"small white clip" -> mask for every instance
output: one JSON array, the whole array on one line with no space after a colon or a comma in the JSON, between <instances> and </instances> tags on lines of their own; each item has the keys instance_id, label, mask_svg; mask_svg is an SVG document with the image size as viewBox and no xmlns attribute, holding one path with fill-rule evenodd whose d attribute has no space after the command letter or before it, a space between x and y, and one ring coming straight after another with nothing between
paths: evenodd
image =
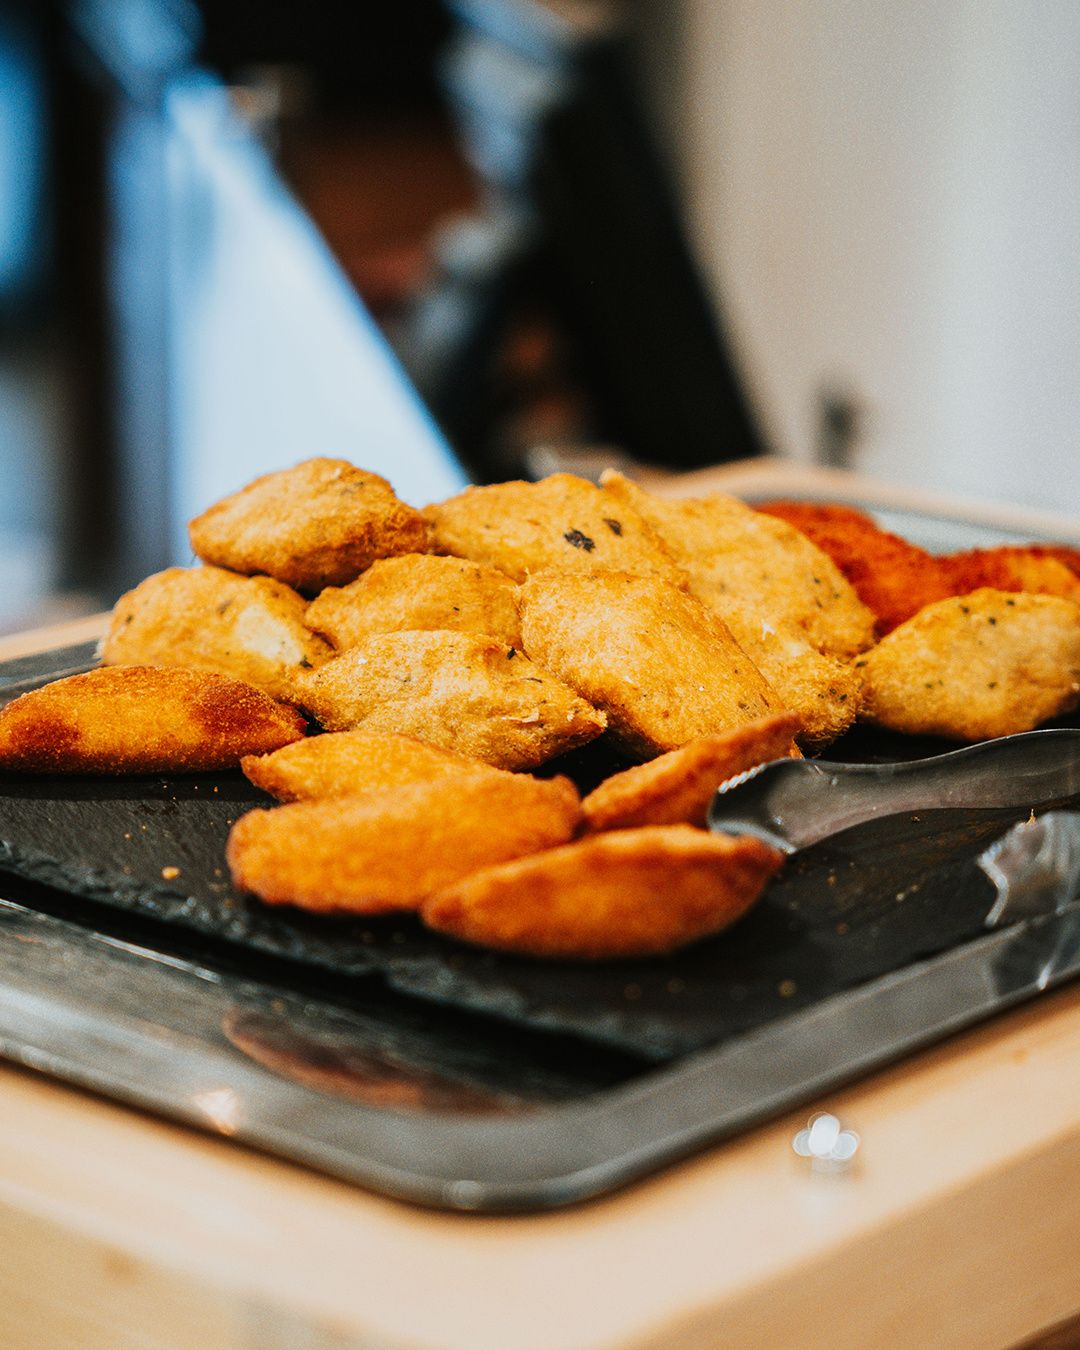
<instances>
[{"instance_id":1,"label":"small white clip","mask_svg":"<svg viewBox=\"0 0 1080 1350\"><path fill-rule=\"evenodd\" d=\"M810 1160L814 1170L832 1172L846 1170L851 1164L860 1145L860 1137L856 1132L843 1128L838 1118L830 1113L824 1112L811 1117L806 1128L799 1131L794 1138L792 1146L797 1155Z\"/></svg>"}]
</instances>

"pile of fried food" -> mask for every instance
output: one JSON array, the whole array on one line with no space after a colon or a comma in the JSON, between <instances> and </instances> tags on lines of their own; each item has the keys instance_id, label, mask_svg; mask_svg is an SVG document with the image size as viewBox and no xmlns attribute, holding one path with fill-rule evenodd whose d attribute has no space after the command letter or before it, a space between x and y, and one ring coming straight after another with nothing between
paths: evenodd
<instances>
[{"instance_id":1,"label":"pile of fried food","mask_svg":"<svg viewBox=\"0 0 1080 1350\"><path fill-rule=\"evenodd\" d=\"M851 508L779 501L756 510L729 496L660 498L615 471L594 484L570 475L476 487L419 512L399 500L385 480L341 460L315 459L259 479L204 512L189 527L199 566L170 569L147 579L117 602L98 669L21 696L0 713L0 767L33 772L141 773L233 767L285 805L251 811L235 822L226 852L235 885L267 902L353 916L415 911L428 926L474 944L534 956L592 960L660 954L727 927L753 904L783 859L759 841L709 833L705 814L717 784L766 760L823 749L859 718L898 731L971 741L1029 729L1080 702L1080 554L1067 548L992 549L944 557L926 554ZM583 798L569 778L530 772L602 735L634 762Z\"/></svg>"}]
</instances>

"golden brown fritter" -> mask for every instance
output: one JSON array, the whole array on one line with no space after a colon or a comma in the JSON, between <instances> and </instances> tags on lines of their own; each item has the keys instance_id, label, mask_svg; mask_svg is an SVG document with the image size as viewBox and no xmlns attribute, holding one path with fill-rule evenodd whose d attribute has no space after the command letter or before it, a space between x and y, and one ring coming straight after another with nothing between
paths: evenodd
<instances>
[{"instance_id":1,"label":"golden brown fritter","mask_svg":"<svg viewBox=\"0 0 1080 1350\"><path fill-rule=\"evenodd\" d=\"M867 648L874 640L874 619L830 558L791 525L753 510L737 499L721 494L675 499L654 496L620 474L609 470L602 477L603 493L614 503L631 505L656 532L689 579L690 590L704 603L715 609L730 626L735 615L751 630L767 625L779 631L801 632L819 652L844 660Z\"/></svg>"},{"instance_id":2,"label":"golden brown fritter","mask_svg":"<svg viewBox=\"0 0 1080 1350\"><path fill-rule=\"evenodd\" d=\"M534 483L515 481L468 489L444 502L428 507L425 513L432 526L432 546L437 551L492 565L518 581L533 573L550 568L583 570L610 569L661 576L681 586L683 579L668 552L631 505L615 504L590 481L562 472Z\"/></svg>"},{"instance_id":3,"label":"golden brown fritter","mask_svg":"<svg viewBox=\"0 0 1080 1350\"><path fill-rule=\"evenodd\" d=\"M411 630L453 630L489 636L510 646L521 647L520 624L517 608L517 585L498 569L457 558L418 554L411 554L374 563L360 578L343 588L328 587L310 605L305 616L308 626L328 639L339 650L347 649L372 634Z\"/></svg>"},{"instance_id":4,"label":"golden brown fritter","mask_svg":"<svg viewBox=\"0 0 1080 1350\"><path fill-rule=\"evenodd\" d=\"M213 673L134 666L112 666L60 680L18 697L0 712L0 764L1 768L38 773L114 774L193 772L235 767L243 755L272 751L304 736L304 719L293 709L282 706L251 685Z\"/></svg>"},{"instance_id":5,"label":"golden brown fritter","mask_svg":"<svg viewBox=\"0 0 1080 1350\"><path fill-rule=\"evenodd\" d=\"M511 775L476 759L434 746L407 735L361 731L342 731L313 736L267 755L245 757L240 767L252 783L282 801L361 795L371 792L386 792L418 782L451 781L475 774L498 780Z\"/></svg>"},{"instance_id":6,"label":"golden brown fritter","mask_svg":"<svg viewBox=\"0 0 1080 1350\"><path fill-rule=\"evenodd\" d=\"M743 726L715 736L702 738L650 761L618 773L601 783L582 803L583 815L589 832L684 823L701 827L706 823L707 811L720 783L759 764L792 754L792 739L798 729L798 719L788 712L762 718Z\"/></svg>"},{"instance_id":7,"label":"golden brown fritter","mask_svg":"<svg viewBox=\"0 0 1080 1350\"><path fill-rule=\"evenodd\" d=\"M247 577L213 566L185 569L175 568L150 576L116 603L101 655L105 664L147 664L212 670L255 684L277 698L293 701L297 674L326 662L333 650L304 625L305 600L285 584L268 577Z\"/></svg>"},{"instance_id":8,"label":"golden brown fritter","mask_svg":"<svg viewBox=\"0 0 1080 1350\"><path fill-rule=\"evenodd\" d=\"M427 527L420 513L398 499L387 480L338 459L314 458L282 471L260 477L236 493L224 498L189 523L192 548L203 561L246 574L265 573L303 591L317 592L328 585L346 585L377 559L427 549Z\"/></svg>"},{"instance_id":9,"label":"golden brown fritter","mask_svg":"<svg viewBox=\"0 0 1080 1350\"><path fill-rule=\"evenodd\" d=\"M235 885L272 904L290 904L313 910L372 915L415 908L429 895L480 868L563 843L573 836L581 815L578 794L567 779L540 780L524 775L501 778L474 776L460 779L449 792L442 781L400 787L384 794L306 801L249 813L238 820L230 833L226 854Z\"/></svg>"},{"instance_id":10,"label":"golden brown fritter","mask_svg":"<svg viewBox=\"0 0 1080 1350\"><path fill-rule=\"evenodd\" d=\"M1010 592L1028 592L1055 595L1080 603L1080 580L1065 563L1035 547L1007 546L987 549L979 549L943 556L937 560L944 571L952 594L961 595L985 587Z\"/></svg>"},{"instance_id":11,"label":"golden brown fritter","mask_svg":"<svg viewBox=\"0 0 1080 1350\"><path fill-rule=\"evenodd\" d=\"M521 651L487 638L467 634L436 631L373 635L304 678L302 702L328 730L397 731L506 769L531 769L560 753L594 739L605 729L605 718L565 684L527 659Z\"/></svg>"},{"instance_id":12,"label":"golden brown fritter","mask_svg":"<svg viewBox=\"0 0 1080 1350\"><path fill-rule=\"evenodd\" d=\"M522 634L528 653L607 714L609 729L632 756L649 758L699 738L720 733L782 709L780 701L732 637L721 619L690 595L658 577L642 577L620 572L538 572L522 586Z\"/></svg>"},{"instance_id":13,"label":"golden brown fritter","mask_svg":"<svg viewBox=\"0 0 1080 1350\"><path fill-rule=\"evenodd\" d=\"M484 869L444 889L422 904L421 917L430 927L470 943L526 955L564 959L600 960L661 955L727 927L752 907L784 856L756 839L712 835L682 824L599 834L513 862Z\"/></svg>"},{"instance_id":14,"label":"golden brown fritter","mask_svg":"<svg viewBox=\"0 0 1080 1350\"><path fill-rule=\"evenodd\" d=\"M888 636L864 658L865 689L862 716L867 720L899 732L937 735L960 740L976 740L1030 730L1041 722L1075 707L1080 699L1080 606L1058 597L1022 593L1010 594L987 588L933 603Z\"/></svg>"}]
</instances>

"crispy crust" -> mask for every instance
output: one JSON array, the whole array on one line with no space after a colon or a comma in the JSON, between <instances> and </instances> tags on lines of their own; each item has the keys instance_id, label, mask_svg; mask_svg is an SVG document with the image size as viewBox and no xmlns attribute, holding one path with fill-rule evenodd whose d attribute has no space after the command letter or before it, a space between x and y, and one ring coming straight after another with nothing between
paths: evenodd
<instances>
[{"instance_id":1,"label":"crispy crust","mask_svg":"<svg viewBox=\"0 0 1080 1350\"><path fill-rule=\"evenodd\" d=\"M662 579L615 572L578 573L549 571L537 574L522 586L522 633L528 653L607 714L611 732L632 755L647 759L698 738L719 733L782 709L780 701L717 616L690 595Z\"/></svg>"},{"instance_id":2,"label":"crispy crust","mask_svg":"<svg viewBox=\"0 0 1080 1350\"><path fill-rule=\"evenodd\" d=\"M705 825L708 808L720 783L761 763L790 755L793 749L792 739L799 726L798 718L789 712L772 715L719 735L702 738L644 764L632 767L607 779L582 801L582 812L589 832L684 823L701 827Z\"/></svg>"},{"instance_id":3,"label":"crispy crust","mask_svg":"<svg viewBox=\"0 0 1080 1350\"><path fill-rule=\"evenodd\" d=\"M498 780L511 776L478 760L431 745L410 736L362 731L332 732L311 737L263 756L246 756L241 762L241 769L252 783L283 802L331 797L356 796L371 792L385 792L416 783L443 781L448 783L466 776L484 776Z\"/></svg>"},{"instance_id":4,"label":"crispy crust","mask_svg":"<svg viewBox=\"0 0 1080 1350\"><path fill-rule=\"evenodd\" d=\"M581 815L577 791L567 779L538 780L525 776L461 778L450 792L442 781L400 787L388 794L298 802L268 810L253 810L235 823L225 851L235 884L271 904L290 904L317 911L373 915L416 908L425 897L480 868L563 843L573 836Z\"/></svg>"},{"instance_id":5,"label":"crispy crust","mask_svg":"<svg viewBox=\"0 0 1080 1350\"><path fill-rule=\"evenodd\" d=\"M428 507L425 514L431 525L434 550L488 564L518 581L547 568L587 571L611 569L664 577L681 586L685 581L669 553L631 505L615 505L592 483L570 474L554 474L536 483L517 481L470 488L444 502Z\"/></svg>"},{"instance_id":6,"label":"crispy crust","mask_svg":"<svg viewBox=\"0 0 1080 1350\"><path fill-rule=\"evenodd\" d=\"M661 955L727 927L751 908L784 857L758 840L711 835L681 824L599 834L519 861L485 869L439 892L421 906L421 917L430 927L464 941L529 956L579 960L600 960Z\"/></svg>"},{"instance_id":7,"label":"crispy crust","mask_svg":"<svg viewBox=\"0 0 1080 1350\"><path fill-rule=\"evenodd\" d=\"M246 574L265 573L303 591L316 592L328 585L345 585L377 559L427 549L427 527L421 514L398 499L386 479L359 469L344 460L315 457L286 470L262 476L238 492L219 501L189 523L192 550L204 561Z\"/></svg>"},{"instance_id":8,"label":"crispy crust","mask_svg":"<svg viewBox=\"0 0 1080 1350\"><path fill-rule=\"evenodd\" d=\"M361 576L344 588L327 587L308 607L305 620L309 627L326 637L336 649L345 650L373 634L409 630L453 630L489 636L511 646L521 647L520 623L517 608L517 584L497 569L462 559L420 554L411 554L376 562Z\"/></svg>"},{"instance_id":9,"label":"crispy crust","mask_svg":"<svg viewBox=\"0 0 1080 1350\"><path fill-rule=\"evenodd\" d=\"M1008 592L1029 592L1054 595L1080 603L1080 580L1062 560L1035 547L1004 546L990 549L978 549L944 556L939 559L952 593L959 595L981 588L991 588Z\"/></svg>"},{"instance_id":10,"label":"crispy crust","mask_svg":"<svg viewBox=\"0 0 1080 1350\"><path fill-rule=\"evenodd\" d=\"M1074 708L1080 700L1080 606L1058 597L1008 593L987 588L934 603L895 630L865 657L865 692L862 716L889 729L912 734L932 734L960 740L976 740L1030 730L1045 720Z\"/></svg>"},{"instance_id":11,"label":"crispy crust","mask_svg":"<svg viewBox=\"0 0 1080 1350\"><path fill-rule=\"evenodd\" d=\"M294 701L296 676L329 660L333 649L304 625L306 601L290 587L269 577L245 577L215 566L172 568L149 577L117 601L102 650L102 661L108 665L142 664L183 667L215 671L258 686L276 698Z\"/></svg>"},{"instance_id":12,"label":"crispy crust","mask_svg":"<svg viewBox=\"0 0 1080 1350\"><path fill-rule=\"evenodd\" d=\"M304 718L252 686L214 673L132 666L112 666L60 680L19 697L0 711L0 767L34 773L121 774L203 771L234 767L244 754L269 752L304 736Z\"/></svg>"},{"instance_id":13,"label":"crispy crust","mask_svg":"<svg viewBox=\"0 0 1080 1350\"><path fill-rule=\"evenodd\" d=\"M559 679L531 662L519 651L488 638L459 633L434 631L375 635L310 674L303 682L303 703L328 730L397 731L506 769L531 769L560 753L597 738L607 725L604 716Z\"/></svg>"}]
</instances>

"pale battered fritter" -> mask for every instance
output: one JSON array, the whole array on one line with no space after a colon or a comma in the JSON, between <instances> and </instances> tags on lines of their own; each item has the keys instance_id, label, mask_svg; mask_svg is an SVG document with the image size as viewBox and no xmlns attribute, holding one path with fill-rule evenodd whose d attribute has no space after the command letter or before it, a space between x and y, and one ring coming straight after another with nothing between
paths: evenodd
<instances>
[{"instance_id":1,"label":"pale battered fritter","mask_svg":"<svg viewBox=\"0 0 1080 1350\"><path fill-rule=\"evenodd\" d=\"M563 843L572 837L580 818L579 795L567 779L540 780L524 775L501 778L472 776L456 782L451 792L443 781L401 787L386 794L307 801L249 813L238 820L230 833L226 854L235 884L272 904L290 904L313 910L372 915L416 908L428 895L481 868Z\"/></svg>"},{"instance_id":2,"label":"pale battered fritter","mask_svg":"<svg viewBox=\"0 0 1080 1350\"><path fill-rule=\"evenodd\" d=\"M115 665L60 680L20 696L0 711L0 768L38 773L128 774L206 771L236 766L243 755L269 752L304 736L305 720L293 709L277 704L264 692L240 681L209 672Z\"/></svg>"},{"instance_id":3,"label":"pale battered fritter","mask_svg":"<svg viewBox=\"0 0 1080 1350\"><path fill-rule=\"evenodd\" d=\"M1058 597L1021 593L1011 594L986 588L931 604L896 629L865 656L863 718L896 731L969 741L1031 730L1044 720L1073 709L1080 700L1080 606Z\"/></svg>"},{"instance_id":4,"label":"pale battered fritter","mask_svg":"<svg viewBox=\"0 0 1080 1350\"><path fill-rule=\"evenodd\" d=\"M662 955L729 926L753 905L784 856L756 839L712 835L685 825L670 825L600 834L513 862L484 869L441 891L422 904L421 917L430 927L467 942L525 955L565 959L598 960Z\"/></svg>"},{"instance_id":5,"label":"pale battered fritter","mask_svg":"<svg viewBox=\"0 0 1080 1350\"><path fill-rule=\"evenodd\" d=\"M411 554L374 563L364 574L344 588L327 587L309 606L305 619L309 627L326 637L337 650L347 649L371 634L410 630L453 630L485 635L519 648L521 643L516 584L498 569L457 558L419 554Z\"/></svg>"},{"instance_id":6,"label":"pale battered fritter","mask_svg":"<svg viewBox=\"0 0 1080 1350\"><path fill-rule=\"evenodd\" d=\"M267 755L245 757L240 767L252 783L282 801L361 795L370 792L386 792L418 782L451 781L476 774L497 780L513 775L477 760L405 735L359 731L342 731L313 736Z\"/></svg>"},{"instance_id":7,"label":"pale battered fritter","mask_svg":"<svg viewBox=\"0 0 1080 1350\"><path fill-rule=\"evenodd\" d=\"M316 458L262 477L215 504L189 523L192 550L204 561L246 574L265 573L303 591L317 592L329 585L345 585L378 559L409 552L423 552L427 546L427 527L421 514L401 501L384 478L357 468L345 460Z\"/></svg>"},{"instance_id":8,"label":"pale battered fritter","mask_svg":"<svg viewBox=\"0 0 1080 1350\"><path fill-rule=\"evenodd\" d=\"M609 777L582 801L582 810L588 831L599 831L685 823L701 827L706 823L707 811L720 783L759 764L791 755L799 720L789 712L769 716L722 734L702 738L650 761ZM271 758L290 753L286 749Z\"/></svg>"},{"instance_id":9,"label":"pale battered fritter","mask_svg":"<svg viewBox=\"0 0 1080 1350\"><path fill-rule=\"evenodd\" d=\"M680 585L684 580L669 553L632 506L614 502L589 481L563 472L536 482L513 481L468 489L444 502L428 507L425 513L432 526L432 547L437 551L491 565L517 580L547 568L592 570L611 569L664 577Z\"/></svg>"},{"instance_id":10,"label":"pale battered fritter","mask_svg":"<svg viewBox=\"0 0 1080 1350\"><path fill-rule=\"evenodd\" d=\"M376 635L346 651L303 679L302 702L328 730L362 729L403 733L506 769L531 769L556 755L594 739L605 729L605 717L565 684L527 659L521 651L488 638L461 633L434 631Z\"/></svg>"},{"instance_id":11,"label":"pale battered fritter","mask_svg":"<svg viewBox=\"0 0 1080 1350\"><path fill-rule=\"evenodd\" d=\"M701 737L721 733L783 709L780 700L735 641L721 619L692 596L658 577L642 577L620 572L578 573L549 571L532 576L522 587L522 630L527 653L607 714L609 729L631 755L647 759Z\"/></svg>"},{"instance_id":12,"label":"pale battered fritter","mask_svg":"<svg viewBox=\"0 0 1080 1350\"><path fill-rule=\"evenodd\" d=\"M333 654L330 646L304 626L305 600L288 586L269 577L245 577L217 567L173 568L149 577L117 601L101 653L104 664L146 664L214 670L259 686L276 698L294 701L296 675L324 663Z\"/></svg>"}]
</instances>

